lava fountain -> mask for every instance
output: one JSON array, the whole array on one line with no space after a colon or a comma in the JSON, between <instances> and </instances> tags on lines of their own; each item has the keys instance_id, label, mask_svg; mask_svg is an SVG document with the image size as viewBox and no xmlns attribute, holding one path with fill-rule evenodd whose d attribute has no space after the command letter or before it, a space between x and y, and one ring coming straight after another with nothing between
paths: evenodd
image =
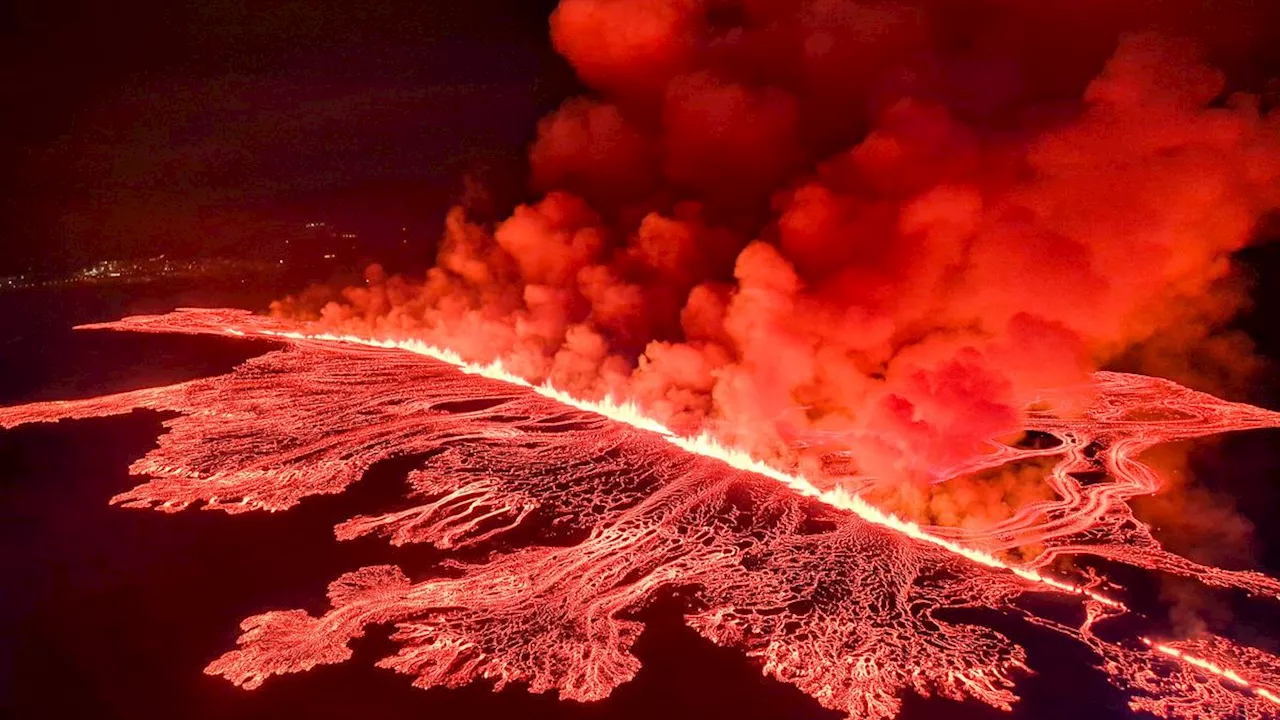
<instances>
[{"instance_id":1,"label":"lava fountain","mask_svg":"<svg viewBox=\"0 0 1280 720\"><path fill-rule=\"evenodd\" d=\"M90 399L37 403L0 409L0 427L120 414L143 408L173 414L157 447L130 468L149 481L111 500L126 507L176 512L193 506L232 513L287 510L310 495L340 493L379 460L399 456L422 458L408 478L410 507L349 519L334 528L339 540L376 534L397 546L432 545L446 558L414 577L393 565L358 568L329 584L330 610L318 618L302 610L273 611L245 619L238 647L212 662L205 671L251 689L273 676L347 660L350 641L376 625L392 625L400 650L377 664L410 676L419 687L456 687L482 679L584 702L603 698L640 669L630 649L644 628L631 614L667 591L684 589L687 625L717 644L742 649L770 675L853 717L893 718L906 691L1012 708L1017 677L1028 670L1026 650L998 630L946 619L949 608L985 608L1018 615L1093 648L1111 681L1131 695L1131 707L1169 718L1265 717L1276 713L1280 659L1216 636L1168 642L1139 635L1104 639L1096 630L1128 611L1121 591L1093 572L1065 572L1055 559L1095 556L1280 599L1280 582L1259 573L1218 570L1167 553L1124 501L1156 490L1159 480L1137 455L1157 443L1237 430L1280 426L1280 414L1223 401L1153 377L1097 373L1093 405L1076 419L1030 413L1029 427L1061 440L1050 481L1056 496L984 532L920 526L885 513L845 490L825 488L790 469L773 467L704 437L682 437L625 405L587 402L513 376L500 365L477 366L420 342L313 336L286 322L237 311L188 310L92 326L105 329L277 339L281 346L221 376ZM1040 615L1015 601L1035 593L1077 597L1080 621L1072 624ZM1031 562L1002 560L1000 548L1030 542L1045 549ZM1106 467L1107 481L1082 484L1073 474L1089 461ZM1046 451L1006 447L988 462L1007 462ZM1083 455L1091 443L1105 448L1098 459Z\"/></svg>"}]
</instances>

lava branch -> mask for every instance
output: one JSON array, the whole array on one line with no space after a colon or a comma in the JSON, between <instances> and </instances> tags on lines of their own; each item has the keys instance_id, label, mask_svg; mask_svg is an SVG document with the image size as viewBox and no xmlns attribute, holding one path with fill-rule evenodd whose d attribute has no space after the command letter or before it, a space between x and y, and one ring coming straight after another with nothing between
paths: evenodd
<instances>
[{"instance_id":1,"label":"lava branch","mask_svg":"<svg viewBox=\"0 0 1280 720\"><path fill-rule=\"evenodd\" d=\"M1148 638L1144 637L1140 640L1148 647L1155 651L1193 667L1198 670L1227 681L1245 691L1251 692L1257 696L1266 700L1273 704L1280 706L1280 694L1247 679L1234 670L1212 661L1190 654L1170 645L1153 641Z\"/></svg>"},{"instance_id":2,"label":"lava branch","mask_svg":"<svg viewBox=\"0 0 1280 720\"><path fill-rule=\"evenodd\" d=\"M689 437L680 435L644 414L636 404L628 402L621 403L608 399L598 402L577 398L546 383L536 385L511 372L498 360L485 364L469 362L453 351L416 340L377 340L355 336L262 329L257 331L260 335L297 340L349 343L381 348L404 350L450 364L463 372L520 386L566 405L663 436L666 440L690 453L721 461L731 467L770 478L799 494L853 514L865 521L940 548L986 567L1007 571L1031 583L1043 586L1053 591L1085 597L1115 609L1127 610L1124 604L1092 589L1047 575L1036 570L1007 564L991 554L930 534L917 524L883 511L842 489L824 490L802 476L782 471L752 457L746 452L725 446L706 434Z\"/></svg>"}]
</instances>

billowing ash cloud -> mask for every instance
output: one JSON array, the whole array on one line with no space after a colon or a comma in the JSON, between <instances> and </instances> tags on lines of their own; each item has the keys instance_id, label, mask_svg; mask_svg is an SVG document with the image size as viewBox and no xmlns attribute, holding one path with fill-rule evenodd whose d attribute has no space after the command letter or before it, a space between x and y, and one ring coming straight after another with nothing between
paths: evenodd
<instances>
[{"instance_id":1,"label":"billowing ash cloud","mask_svg":"<svg viewBox=\"0 0 1280 720\"><path fill-rule=\"evenodd\" d=\"M551 19L551 39L592 90L541 121L529 156L536 199L493 226L473 222L461 206L450 214L436 267L423 278L390 277L371 267L367 283L330 302L318 292L280 303L277 313L317 316L330 330L423 337L481 361L500 358L517 372L589 396L629 397L678 430L704 428L762 455L811 465L843 455L842 470L897 481L938 479L981 450L984 441L1020 427L1020 415L1048 388L1085 380L1085 373L1125 356L1170 373L1204 347L1223 364L1241 362L1240 342L1214 333L1247 299L1230 256L1250 242L1261 219L1280 205L1280 116L1264 113L1256 97L1228 93L1223 74L1206 65L1196 44L1165 33L1113 31L1147 26L1141 12L1098 12L1104 30L1063 38L1088 24L1051 4L1037 14L1012 3L866 3L847 0L563 0Z\"/></svg>"}]
</instances>

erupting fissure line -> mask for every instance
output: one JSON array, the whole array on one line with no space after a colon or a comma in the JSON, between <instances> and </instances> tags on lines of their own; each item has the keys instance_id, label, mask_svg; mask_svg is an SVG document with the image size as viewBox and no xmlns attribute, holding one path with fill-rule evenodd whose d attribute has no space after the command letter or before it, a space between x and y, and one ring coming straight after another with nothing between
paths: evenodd
<instances>
[{"instance_id":1,"label":"erupting fissure line","mask_svg":"<svg viewBox=\"0 0 1280 720\"><path fill-rule=\"evenodd\" d=\"M1226 680L1244 690L1250 691L1256 695L1276 705L1280 705L1280 695L1264 687L1257 686L1231 669L1214 662L1186 653L1172 646L1150 640L1144 636L1141 641L1149 647L1158 652L1181 661L1199 670Z\"/></svg>"},{"instance_id":2,"label":"erupting fissure line","mask_svg":"<svg viewBox=\"0 0 1280 720\"><path fill-rule=\"evenodd\" d=\"M741 450L725 446L705 433L692 437L679 435L644 413L632 402L620 403L610 398L599 401L582 400L546 383L536 385L511 372L499 361L483 364L466 361L456 352L417 340L379 340L347 335L259 330L259 334L290 339L350 343L389 349L398 349L426 356L450 364L463 372L528 388L539 394L571 407L661 435L673 444L691 453L720 461L734 468L773 479L799 494L851 513L868 522L935 546L984 566L1008 571L1027 581L1059 592L1083 596L1110 607L1122 610L1127 609L1123 603L1086 587L1046 575L1035 570L1010 565L992 555L928 533L917 524L881 510L843 489L823 490L802 476L778 470ZM228 329L229 334L244 335L243 331Z\"/></svg>"}]
</instances>

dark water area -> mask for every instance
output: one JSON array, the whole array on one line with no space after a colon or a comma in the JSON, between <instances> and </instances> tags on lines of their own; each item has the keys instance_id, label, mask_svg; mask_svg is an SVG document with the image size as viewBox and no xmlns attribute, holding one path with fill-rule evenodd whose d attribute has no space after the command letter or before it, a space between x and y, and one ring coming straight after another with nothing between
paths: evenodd
<instances>
[{"instance_id":1,"label":"dark water area","mask_svg":"<svg viewBox=\"0 0 1280 720\"><path fill-rule=\"evenodd\" d=\"M675 598L642 611L649 626L635 648L644 669L606 701L583 706L512 688L496 693L483 683L456 690L412 688L407 677L372 667L393 648L382 628L355 642L355 657L346 663L268 680L260 690L244 691L201 672L209 661L234 646L242 618L272 609L325 610L324 587L341 573L371 564L396 563L411 568L428 560L429 550L390 547L377 538L337 543L332 526L352 516L400 503L409 461L387 461L342 495L308 499L289 513L237 515L192 510L174 515L110 507L108 498L138 484L127 472L129 464L155 446L165 415L139 411L127 416L0 430L0 718L440 718L514 717L598 720L630 718L834 719L840 717L789 685L764 678L756 665L736 650L715 647L682 625ZM274 293L231 288L140 288L40 291L0 295L0 404L92 396L222 373L272 345L216 338L71 331L73 325L187 305L230 305L263 310ZM1123 696L1109 687L1086 650L1015 618L973 611L953 618L995 626L1027 646L1036 674L1021 678L1017 691L1024 699L1011 715L975 704L907 697L903 718L1127 718ZM1276 534L1264 521L1275 506L1274 474L1280 464L1271 433L1253 433L1216 445L1204 461L1243 483L1241 508L1258 515L1259 535ZM1260 561L1275 569L1274 537L1260 538ZM1048 610L1069 617L1077 609L1064 605Z\"/></svg>"}]
</instances>

